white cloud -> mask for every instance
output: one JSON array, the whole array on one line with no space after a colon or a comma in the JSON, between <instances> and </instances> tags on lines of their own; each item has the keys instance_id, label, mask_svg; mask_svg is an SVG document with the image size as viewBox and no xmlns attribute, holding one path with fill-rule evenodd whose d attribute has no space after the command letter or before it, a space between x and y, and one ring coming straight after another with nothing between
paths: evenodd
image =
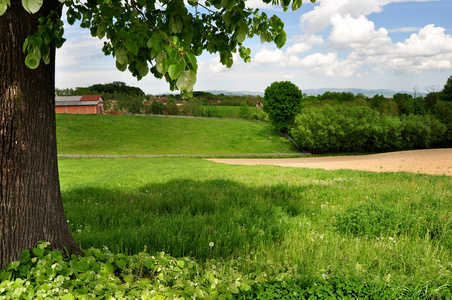
<instances>
[{"instance_id":1,"label":"white cloud","mask_svg":"<svg viewBox=\"0 0 452 300\"><path fill-rule=\"evenodd\" d=\"M375 29L374 23L368 20L362 15L357 18L354 18L349 15L343 16L337 15L331 18L332 29L329 38L329 42L337 49L371 48L379 48L391 44L391 40L388 36L387 30L383 28L376 30Z\"/></svg>"},{"instance_id":2,"label":"white cloud","mask_svg":"<svg viewBox=\"0 0 452 300\"><path fill-rule=\"evenodd\" d=\"M389 29L388 32L391 33L408 32L415 32L420 30L420 28L418 27L401 27L397 28Z\"/></svg>"},{"instance_id":3,"label":"white cloud","mask_svg":"<svg viewBox=\"0 0 452 300\"><path fill-rule=\"evenodd\" d=\"M318 5L311 11L301 16L300 20L303 27L312 32L318 32L323 30L330 26L332 17L339 15L349 15L353 18L357 18L360 16L366 16L372 13L376 13L381 12L384 6L390 3L403 2L426 2L437 1L435 0L359 0L317 0Z\"/></svg>"},{"instance_id":4,"label":"white cloud","mask_svg":"<svg viewBox=\"0 0 452 300\"><path fill-rule=\"evenodd\" d=\"M287 48L286 53L286 55L292 56L293 55L298 55L308 51L313 48L312 47L312 46L305 43L297 43Z\"/></svg>"},{"instance_id":5,"label":"white cloud","mask_svg":"<svg viewBox=\"0 0 452 300\"><path fill-rule=\"evenodd\" d=\"M287 59L283 51L279 49L272 51L265 48L262 48L257 52L252 61L253 62L259 64L269 64L274 65L283 64Z\"/></svg>"}]
</instances>

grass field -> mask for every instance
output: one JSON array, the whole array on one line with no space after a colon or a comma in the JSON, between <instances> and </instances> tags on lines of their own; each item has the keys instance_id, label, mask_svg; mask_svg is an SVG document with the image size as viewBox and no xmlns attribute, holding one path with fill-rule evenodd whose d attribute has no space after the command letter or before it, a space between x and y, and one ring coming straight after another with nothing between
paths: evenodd
<instances>
[{"instance_id":1,"label":"grass field","mask_svg":"<svg viewBox=\"0 0 452 300\"><path fill-rule=\"evenodd\" d=\"M192 118L175 118L121 115L117 116L105 115L75 115L57 114L57 138L59 154L103 154L126 155L152 155L175 154L238 154L267 153L297 153L298 151L289 140L282 136L269 125L263 122Z\"/></svg>"},{"instance_id":2,"label":"grass field","mask_svg":"<svg viewBox=\"0 0 452 300\"><path fill-rule=\"evenodd\" d=\"M59 158L59 164L62 195L69 227L82 248L109 248L112 252L143 257L141 251L146 250L152 254L161 251L177 257L191 257L201 264L201 269L195 269L199 287L204 286L213 300L216 292L231 294L231 286L214 288L203 281L208 276L211 280L245 287L242 291L249 291L248 283L256 287L268 281L279 284L277 290L291 292L302 284L314 294L320 288L320 295L340 295L360 289L374 298L424 299L451 296L452 262L452 182L449 177L404 173L378 173L342 170L334 171L266 166L238 166L219 164L197 158ZM295 148L265 123L244 121L126 116L87 116L57 115L59 154L201 154L286 153L296 152ZM180 284L181 293L192 292L191 283L183 279L174 282L173 274L168 276L172 291ZM281 296L268 296L261 299L277 299ZM246 279L244 286L238 281ZM288 287L294 279L297 283Z\"/></svg>"},{"instance_id":3,"label":"grass field","mask_svg":"<svg viewBox=\"0 0 452 300\"><path fill-rule=\"evenodd\" d=\"M83 248L105 246L116 252L137 253L146 247L151 252L162 250L177 257L188 256L207 263L212 259L231 261L251 258L261 262L261 272L280 272L302 280L319 280L331 278L343 278L369 284L376 283L383 289L389 289L394 297L423 298L438 296L451 288L452 270L451 248L452 244L452 182L448 176L417 175L408 173L378 173L355 171L333 171L287 168L271 166L234 166L219 164L194 158L70 159L59 159L62 194L69 225L75 238Z\"/></svg>"}]
</instances>

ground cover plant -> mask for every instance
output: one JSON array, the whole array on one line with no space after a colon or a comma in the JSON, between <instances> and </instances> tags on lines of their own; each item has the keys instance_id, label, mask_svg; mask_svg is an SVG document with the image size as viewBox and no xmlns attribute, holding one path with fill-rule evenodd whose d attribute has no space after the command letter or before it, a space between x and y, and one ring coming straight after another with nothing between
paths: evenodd
<instances>
[{"instance_id":1,"label":"ground cover plant","mask_svg":"<svg viewBox=\"0 0 452 300\"><path fill-rule=\"evenodd\" d=\"M137 255L145 249L150 253L165 251L174 257L190 257L200 264L199 275L210 272L209 262L213 261L217 269L214 275L229 284L235 282L226 269L233 265L236 278L246 278L243 288L237 285L241 297L267 299L262 294L315 296L342 295L376 298L421 298L450 297L452 261L451 256L452 184L450 177L405 173L376 173L356 171L331 171L262 166L233 166L217 164L199 159L181 158L118 158L114 159L60 159L61 184L67 219L74 237L84 249L108 247L114 253ZM236 295L226 288L224 295L229 292L231 297Z\"/></svg>"},{"instance_id":2,"label":"ground cover plant","mask_svg":"<svg viewBox=\"0 0 452 300\"><path fill-rule=\"evenodd\" d=\"M190 118L173 118L121 115L117 116L105 115L75 115L57 114L57 137L59 154L114 154L137 155L198 154L275 153L295 153L299 152L288 139L282 136L269 125L262 122Z\"/></svg>"}]
</instances>

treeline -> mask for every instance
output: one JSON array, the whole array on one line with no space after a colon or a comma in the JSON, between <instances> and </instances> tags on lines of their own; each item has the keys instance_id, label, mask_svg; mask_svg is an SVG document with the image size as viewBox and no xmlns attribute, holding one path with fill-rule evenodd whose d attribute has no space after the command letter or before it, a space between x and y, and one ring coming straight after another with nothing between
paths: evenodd
<instances>
[{"instance_id":1,"label":"treeline","mask_svg":"<svg viewBox=\"0 0 452 300\"><path fill-rule=\"evenodd\" d=\"M250 106L255 106L256 102L264 100L261 96L247 95L236 95L214 94L209 92L197 91L193 91L193 97L189 99L185 99L189 101L196 100L202 100L203 105L220 106L241 106L244 101ZM165 94L161 96L168 98L169 100L180 101L185 100L178 94ZM211 102L208 100L221 100L217 103Z\"/></svg>"},{"instance_id":2,"label":"treeline","mask_svg":"<svg viewBox=\"0 0 452 300\"><path fill-rule=\"evenodd\" d=\"M448 80L442 91L429 93L424 97L415 97L411 95L402 93L396 94L391 98L386 98L380 94L370 98L361 94L328 92L318 96L304 96L303 101L303 109L296 117L292 127L289 132L303 150L316 154L324 153L369 152L380 152L429 148L438 147L452 147L452 75Z\"/></svg>"},{"instance_id":3,"label":"treeline","mask_svg":"<svg viewBox=\"0 0 452 300\"><path fill-rule=\"evenodd\" d=\"M75 96L86 95L101 94L105 100L124 100L128 101L135 100L144 100L146 97L145 93L138 87L127 86L124 82L114 81L115 82L104 84L97 84L87 87L78 87L74 89L70 88L62 89L56 89L56 96Z\"/></svg>"}]
</instances>

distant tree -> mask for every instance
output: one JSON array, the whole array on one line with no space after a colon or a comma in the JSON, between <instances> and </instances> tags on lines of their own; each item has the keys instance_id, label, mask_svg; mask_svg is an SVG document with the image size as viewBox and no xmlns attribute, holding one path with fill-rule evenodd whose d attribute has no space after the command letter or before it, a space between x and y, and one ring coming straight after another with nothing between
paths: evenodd
<instances>
[{"instance_id":1,"label":"distant tree","mask_svg":"<svg viewBox=\"0 0 452 300\"><path fill-rule=\"evenodd\" d=\"M441 101L452 102L452 76L450 76L447 81L443 89L439 94L439 100Z\"/></svg>"},{"instance_id":2,"label":"distant tree","mask_svg":"<svg viewBox=\"0 0 452 300\"><path fill-rule=\"evenodd\" d=\"M263 107L264 111L268 114L270 122L280 131L286 132L293 122L295 117L300 111L302 107L302 92L296 85L289 81L282 81L280 82L275 82L266 88L264 96Z\"/></svg>"},{"instance_id":3,"label":"distant tree","mask_svg":"<svg viewBox=\"0 0 452 300\"><path fill-rule=\"evenodd\" d=\"M168 115L178 115L180 114L180 110L176 103L175 104L175 100L172 99L171 98L165 106L165 114Z\"/></svg>"},{"instance_id":4,"label":"distant tree","mask_svg":"<svg viewBox=\"0 0 452 300\"><path fill-rule=\"evenodd\" d=\"M184 104L182 108L182 112L184 115L191 116L202 116L204 111L203 105L203 101L200 99L196 97L192 97L189 101Z\"/></svg>"},{"instance_id":5,"label":"distant tree","mask_svg":"<svg viewBox=\"0 0 452 300\"><path fill-rule=\"evenodd\" d=\"M250 109L248 105L247 101L243 101L240 107L239 114L240 118L247 119L250 117Z\"/></svg>"},{"instance_id":6,"label":"distant tree","mask_svg":"<svg viewBox=\"0 0 452 300\"><path fill-rule=\"evenodd\" d=\"M412 95L411 95L404 93L398 93L393 95L393 100L398 104L399 108L399 113L402 114L407 114L405 115L411 114L415 112L414 103Z\"/></svg>"},{"instance_id":7,"label":"distant tree","mask_svg":"<svg viewBox=\"0 0 452 300\"><path fill-rule=\"evenodd\" d=\"M153 101L151 104L151 105L150 109L153 114L164 114L165 106L163 102L159 101Z\"/></svg>"},{"instance_id":8,"label":"distant tree","mask_svg":"<svg viewBox=\"0 0 452 300\"><path fill-rule=\"evenodd\" d=\"M375 94L370 100L371 108L375 109L379 109L380 105L386 101L386 98L382 95Z\"/></svg>"}]
</instances>

